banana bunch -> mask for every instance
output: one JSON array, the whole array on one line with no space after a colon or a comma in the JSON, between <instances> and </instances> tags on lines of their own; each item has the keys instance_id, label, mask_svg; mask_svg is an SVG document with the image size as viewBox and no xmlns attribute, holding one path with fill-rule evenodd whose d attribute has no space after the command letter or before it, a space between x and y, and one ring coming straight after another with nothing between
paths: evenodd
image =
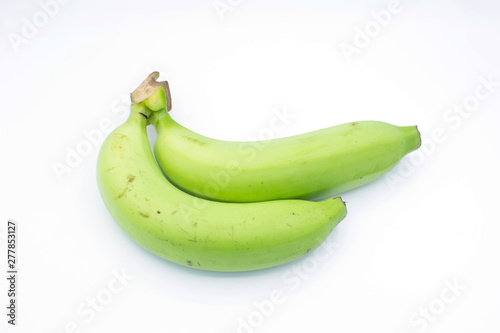
<instances>
[{"instance_id":1,"label":"banana bunch","mask_svg":"<svg viewBox=\"0 0 500 333\"><path fill-rule=\"evenodd\" d=\"M345 191L365 184L381 176L393 167L404 156L420 146L420 136L415 126L399 127L384 123L371 121L345 124L284 139L270 140L257 158L250 159L239 153L245 143L214 140L197 134L176 123L167 113L171 108L171 99L167 82L156 82L160 73L154 72L132 94L131 114L126 122L114 130L105 140L99 153L97 165L97 181L99 190L105 204L114 219L129 236L149 251L172 262L199 269L217 271L248 271L276 266L298 259L320 245L347 213L344 202L338 197L316 201L300 200L296 198L315 198ZM158 133L154 148L156 159L151 151L146 129L149 122L154 125ZM217 181L218 191L207 191L206 185Z\"/></svg>"}]
</instances>

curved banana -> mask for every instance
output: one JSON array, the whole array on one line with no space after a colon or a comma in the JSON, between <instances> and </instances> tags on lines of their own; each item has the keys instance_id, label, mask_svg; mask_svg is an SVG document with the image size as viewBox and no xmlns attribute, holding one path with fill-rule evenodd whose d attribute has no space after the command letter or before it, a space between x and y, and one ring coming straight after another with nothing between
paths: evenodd
<instances>
[{"instance_id":1,"label":"curved banana","mask_svg":"<svg viewBox=\"0 0 500 333\"><path fill-rule=\"evenodd\" d=\"M175 122L166 110L152 114L149 120L157 129L157 138L154 145L155 157L160 167L168 178L177 186L187 192L202 197L214 200L230 202L249 202L296 198L320 198L337 194L366 184L382 176L394 167L405 155L419 147L421 143L420 134L415 126L398 127L387 123L375 121L363 121L349 123L290 137L256 142L230 142L211 139L189 130Z\"/></svg>"},{"instance_id":2,"label":"curved banana","mask_svg":"<svg viewBox=\"0 0 500 333\"><path fill-rule=\"evenodd\" d=\"M340 198L333 198L318 202L295 200L285 200L256 203L223 203L204 200L190 195L178 189L165 178L154 159L146 132L147 118L153 112L164 106L164 86L147 99L139 98L140 103L132 106L130 118L110 134L103 144L99 154L97 166L97 180L100 193L110 213L123 230L140 245L159 256L179 264L203 270L224 271L244 271L261 269L286 263L303 256L322 242L332 230L346 215L345 205Z\"/></svg>"}]
</instances>

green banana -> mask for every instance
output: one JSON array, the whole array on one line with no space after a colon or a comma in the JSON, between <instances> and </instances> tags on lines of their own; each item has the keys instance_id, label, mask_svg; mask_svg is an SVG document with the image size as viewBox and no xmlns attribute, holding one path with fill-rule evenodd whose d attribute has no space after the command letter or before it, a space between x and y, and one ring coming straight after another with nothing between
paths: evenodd
<instances>
[{"instance_id":1,"label":"green banana","mask_svg":"<svg viewBox=\"0 0 500 333\"><path fill-rule=\"evenodd\" d=\"M188 194L178 189L166 179L157 165L151 150L146 130L147 118L166 105L164 93L168 91L168 86L148 85L145 81L139 94L132 94L132 101L131 114L127 121L112 132L105 140L100 150L97 165L97 182L103 201L114 219L125 232L139 244L151 252L175 263L203 270L222 271L245 271L261 269L286 263L301 257L319 245L346 215L345 203L339 198L332 198L318 202L298 200L284 200L255 203L226 203L204 200Z\"/></svg>"},{"instance_id":2,"label":"green banana","mask_svg":"<svg viewBox=\"0 0 500 333\"><path fill-rule=\"evenodd\" d=\"M416 126L399 127L384 122L372 121L353 122L295 136L258 142L231 142L217 140L200 135L180 125L165 110L153 114L149 119L157 131L157 138L154 145L154 152L158 164L168 178L178 187L189 193L213 200L231 202L249 202L296 198L315 199L335 195L368 183L382 176L394 167L405 155L419 147L421 143L420 134Z\"/></svg>"}]
</instances>

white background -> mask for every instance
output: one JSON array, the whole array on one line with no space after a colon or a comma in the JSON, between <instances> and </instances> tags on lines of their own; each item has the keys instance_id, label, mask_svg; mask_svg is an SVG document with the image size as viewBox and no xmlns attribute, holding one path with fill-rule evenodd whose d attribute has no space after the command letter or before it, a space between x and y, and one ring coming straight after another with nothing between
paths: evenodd
<instances>
[{"instance_id":1,"label":"white background","mask_svg":"<svg viewBox=\"0 0 500 333\"><path fill-rule=\"evenodd\" d=\"M18 326L6 325L7 280L0 278L0 331L53 333L70 332L345 332L471 332L500 333L500 285L499 150L500 64L500 5L495 1L477 0L445 1L402 1L383 27L372 16L391 7L389 1L284 1L245 0L191 1L189 5L171 0L120 1L116 0L74 0L62 2L26 0L0 3L1 189L0 269L6 271L5 231L8 217L18 222ZM187 127L205 135L224 140L252 140L259 137L278 111L286 110L295 116L276 137L288 136L351 121L380 120L399 125L418 125L425 144L420 150L407 156L393 172L377 181L342 195L348 206L348 216L317 251L296 262L263 271L232 274L197 271L159 259L132 242L113 221L102 202L95 181L96 156L103 137L101 124L117 127L127 116L128 94L153 70L161 71L161 79L169 81L173 97L172 117ZM55 166L66 165L65 174L56 173ZM368 40L358 31L372 28ZM121 284L116 274L131 276ZM349 55L341 50L348 48L357 52ZM69 156L79 149L80 159ZM493 81L488 91L483 80Z\"/></svg>"}]
</instances>

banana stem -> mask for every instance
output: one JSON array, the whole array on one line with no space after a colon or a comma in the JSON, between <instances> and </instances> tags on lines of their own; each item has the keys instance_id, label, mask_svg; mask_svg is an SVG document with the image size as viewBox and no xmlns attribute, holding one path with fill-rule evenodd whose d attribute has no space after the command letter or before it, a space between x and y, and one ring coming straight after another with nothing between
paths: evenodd
<instances>
[{"instance_id":1,"label":"banana stem","mask_svg":"<svg viewBox=\"0 0 500 333\"><path fill-rule=\"evenodd\" d=\"M152 112L148 117L148 121L156 128L157 128L164 117L169 116L166 110L161 110L157 112Z\"/></svg>"},{"instance_id":2,"label":"banana stem","mask_svg":"<svg viewBox=\"0 0 500 333\"><path fill-rule=\"evenodd\" d=\"M160 75L159 72L153 72L143 81L139 87L134 90L131 94L131 99L132 105L139 104L147 100L159 92L159 89L163 89L163 94L166 101L166 107L169 112L172 108L172 101L169 86L167 81L162 81L160 82L156 81Z\"/></svg>"},{"instance_id":3,"label":"banana stem","mask_svg":"<svg viewBox=\"0 0 500 333\"><path fill-rule=\"evenodd\" d=\"M136 122L140 122L144 121L149 122L149 118L152 113L153 113L148 107L144 105L146 103L142 103L138 104L135 104L131 106L131 113L129 117L128 121Z\"/></svg>"}]
</instances>

